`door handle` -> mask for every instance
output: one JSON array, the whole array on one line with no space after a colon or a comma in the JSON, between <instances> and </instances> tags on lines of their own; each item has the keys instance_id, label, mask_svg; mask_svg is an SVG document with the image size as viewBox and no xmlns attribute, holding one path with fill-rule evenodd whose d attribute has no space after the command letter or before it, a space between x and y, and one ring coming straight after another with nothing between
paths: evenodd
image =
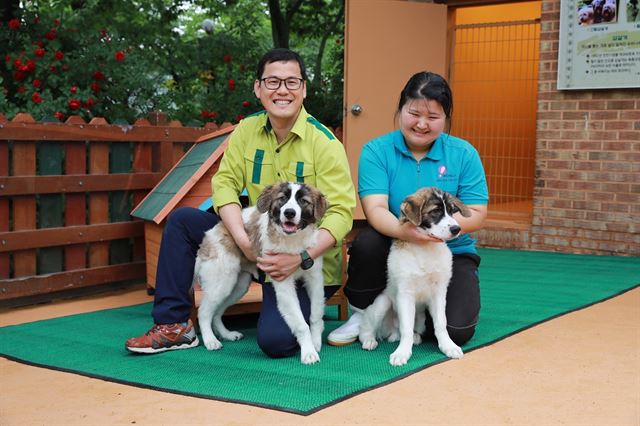
<instances>
[{"instance_id":1,"label":"door handle","mask_svg":"<svg viewBox=\"0 0 640 426\"><path fill-rule=\"evenodd\" d=\"M360 115L362 113L363 109L359 104L354 104L351 108L351 113L356 116Z\"/></svg>"}]
</instances>

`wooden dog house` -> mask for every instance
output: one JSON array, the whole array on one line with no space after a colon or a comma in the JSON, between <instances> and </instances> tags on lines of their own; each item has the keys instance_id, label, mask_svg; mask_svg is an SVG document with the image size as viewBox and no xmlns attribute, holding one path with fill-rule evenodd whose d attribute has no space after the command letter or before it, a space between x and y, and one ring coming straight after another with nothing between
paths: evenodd
<instances>
[{"instance_id":1,"label":"wooden dog house","mask_svg":"<svg viewBox=\"0 0 640 426\"><path fill-rule=\"evenodd\" d=\"M211 191L211 178L218 169L220 160L227 145L228 137L236 126L228 126L200 138L179 161L132 211L131 215L145 221L144 229L146 262L146 282L150 292L155 286L159 250L166 218L175 209L181 207L192 207L206 210L212 206ZM259 311L261 300L261 290L258 283L253 283L248 292L238 303L227 310L227 314L255 312ZM341 288L326 304L339 305L339 319L346 319L349 308L346 299ZM199 305L200 295L196 288L194 304Z\"/></svg>"}]
</instances>

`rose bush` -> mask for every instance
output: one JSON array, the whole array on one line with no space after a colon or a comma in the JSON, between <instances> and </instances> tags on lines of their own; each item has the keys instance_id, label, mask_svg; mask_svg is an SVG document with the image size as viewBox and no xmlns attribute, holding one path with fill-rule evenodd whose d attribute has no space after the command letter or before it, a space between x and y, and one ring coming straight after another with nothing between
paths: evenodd
<instances>
[{"instance_id":1,"label":"rose bush","mask_svg":"<svg viewBox=\"0 0 640 426\"><path fill-rule=\"evenodd\" d=\"M133 41L130 36L121 34L114 28L87 25L88 17L79 13L54 16L41 12L22 11L22 16L0 24L0 43L6 52L0 66L0 111L10 118L19 112L28 112L38 120L51 119L64 120L70 115L80 115L86 120L96 117L105 117L110 123L121 119L130 122L155 110L167 112L170 119L177 119L188 125L199 125L206 121L235 122L260 108L253 93L254 75L247 70L252 69L263 49L228 34L211 32L154 40L151 36Z\"/></svg>"}]
</instances>

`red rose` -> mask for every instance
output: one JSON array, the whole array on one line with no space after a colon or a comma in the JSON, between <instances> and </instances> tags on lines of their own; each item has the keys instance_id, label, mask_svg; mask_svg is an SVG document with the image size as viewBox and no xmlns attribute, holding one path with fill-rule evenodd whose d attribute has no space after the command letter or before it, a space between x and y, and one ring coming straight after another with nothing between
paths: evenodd
<instances>
[{"instance_id":1,"label":"red rose","mask_svg":"<svg viewBox=\"0 0 640 426\"><path fill-rule=\"evenodd\" d=\"M15 30L19 29L21 25L20 21L16 18L9 21L8 25L10 29Z\"/></svg>"},{"instance_id":2,"label":"red rose","mask_svg":"<svg viewBox=\"0 0 640 426\"><path fill-rule=\"evenodd\" d=\"M55 39L57 34L56 30L52 30L45 33L45 38L47 38L49 40L53 40Z\"/></svg>"},{"instance_id":3,"label":"red rose","mask_svg":"<svg viewBox=\"0 0 640 426\"><path fill-rule=\"evenodd\" d=\"M26 70L30 72L35 70L36 68L36 62L33 60L28 60L26 66Z\"/></svg>"},{"instance_id":4,"label":"red rose","mask_svg":"<svg viewBox=\"0 0 640 426\"><path fill-rule=\"evenodd\" d=\"M57 71L57 67L53 65L50 65L50 70L52 73L56 73Z\"/></svg>"},{"instance_id":5,"label":"red rose","mask_svg":"<svg viewBox=\"0 0 640 426\"><path fill-rule=\"evenodd\" d=\"M232 60L232 56L228 54L223 56L223 61L226 63L230 63Z\"/></svg>"},{"instance_id":6,"label":"red rose","mask_svg":"<svg viewBox=\"0 0 640 426\"><path fill-rule=\"evenodd\" d=\"M98 81L104 80L105 79L105 75L100 71L97 71L93 73L92 79Z\"/></svg>"},{"instance_id":7,"label":"red rose","mask_svg":"<svg viewBox=\"0 0 640 426\"><path fill-rule=\"evenodd\" d=\"M44 49L40 47L35 50L34 54L39 57L43 57L45 54L46 53Z\"/></svg>"},{"instance_id":8,"label":"red rose","mask_svg":"<svg viewBox=\"0 0 640 426\"><path fill-rule=\"evenodd\" d=\"M206 110L202 110L201 112L201 116L204 118L208 118L209 114L210 113Z\"/></svg>"},{"instance_id":9,"label":"red rose","mask_svg":"<svg viewBox=\"0 0 640 426\"><path fill-rule=\"evenodd\" d=\"M208 117L214 119L218 116L218 113L214 111L213 112L209 112L209 113Z\"/></svg>"},{"instance_id":10,"label":"red rose","mask_svg":"<svg viewBox=\"0 0 640 426\"><path fill-rule=\"evenodd\" d=\"M228 82L228 87L231 91L235 90L235 80L231 79L229 79Z\"/></svg>"},{"instance_id":11,"label":"red rose","mask_svg":"<svg viewBox=\"0 0 640 426\"><path fill-rule=\"evenodd\" d=\"M241 114L238 114L236 117L236 121L238 121L238 122L245 118L245 116Z\"/></svg>"},{"instance_id":12,"label":"red rose","mask_svg":"<svg viewBox=\"0 0 640 426\"><path fill-rule=\"evenodd\" d=\"M101 91L101 86L97 83L92 83L90 86L91 90L95 93L97 94L98 93Z\"/></svg>"},{"instance_id":13,"label":"red rose","mask_svg":"<svg viewBox=\"0 0 640 426\"><path fill-rule=\"evenodd\" d=\"M37 79L34 79L32 83L34 87L39 88L41 87L41 81Z\"/></svg>"},{"instance_id":14,"label":"red rose","mask_svg":"<svg viewBox=\"0 0 640 426\"><path fill-rule=\"evenodd\" d=\"M76 110L80 108L81 106L81 101L77 99L73 98L75 99L70 99L68 102L68 107L73 110Z\"/></svg>"},{"instance_id":15,"label":"red rose","mask_svg":"<svg viewBox=\"0 0 640 426\"><path fill-rule=\"evenodd\" d=\"M41 41L37 41L33 42L33 44L41 48L45 47L44 46L44 43Z\"/></svg>"},{"instance_id":16,"label":"red rose","mask_svg":"<svg viewBox=\"0 0 640 426\"><path fill-rule=\"evenodd\" d=\"M11 60L11 58L9 54L6 54L5 57L5 62L10 62Z\"/></svg>"},{"instance_id":17,"label":"red rose","mask_svg":"<svg viewBox=\"0 0 640 426\"><path fill-rule=\"evenodd\" d=\"M123 61L125 57L125 54L121 51L117 51L115 55L115 59L120 62L121 61Z\"/></svg>"},{"instance_id":18,"label":"red rose","mask_svg":"<svg viewBox=\"0 0 640 426\"><path fill-rule=\"evenodd\" d=\"M245 108L250 106L252 104L248 101L243 101L242 106L245 107Z\"/></svg>"},{"instance_id":19,"label":"red rose","mask_svg":"<svg viewBox=\"0 0 640 426\"><path fill-rule=\"evenodd\" d=\"M24 72L20 71L16 71L13 76L16 81L23 81L26 76Z\"/></svg>"},{"instance_id":20,"label":"red rose","mask_svg":"<svg viewBox=\"0 0 640 426\"><path fill-rule=\"evenodd\" d=\"M22 85L18 87L17 90L18 93L24 93L25 91L25 87Z\"/></svg>"},{"instance_id":21,"label":"red rose","mask_svg":"<svg viewBox=\"0 0 640 426\"><path fill-rule=\"evenodd\" d=\"M56 51L54 55L55 59L60 60L62 60L64 57L64 53L61 51Z\"/></svg>"},{"instance_id":22,"label":"red rose","mask_svg":"<svg viewBox=\"0 0 640 426\"><path fill-rule=\"evenodd\" d=\"M63 121L64 119L64 114L62 112L58 111L54 113L55 119L56 117L59 121Z\"/></svg>"},{"instance_id":23,"label":"red rose","mask_svg":"<svg viewBox=\"0 0 640 426\"><path fill-rule=\"evenodd\" d=\"M90 109L92 106L96 104L96 101L92 98L88 98L84 104L85 107Z\"/></svg>"},{"instance_id":24,"label":"red rose","mask_svg":"<svg viewBox=\"0 0 640 426\"><path fill-rule=\"evenodd\" d=\"M32 101L37 104L41 103L43 101L39 93L38 92L34 92L32 96Z\"/></svg>"},{"instance_id":25,"label":"red rose","mask_svg":"<svg viewBox=\"0 0 640 426\"><path fill-rule=\"evenodd\" d=\"M18 68L22 66L22 61L19 59L15 59L14 62L14 68Z\"/></svg>"},{"instance_id":26,"label":"red rose","mask_svg":"<svg viewBox=\"0 0 640 426\"><path fill-rule=\"evenodd\" d=\"M54 26L56 27L60 26L60 22L61 23L60 19L56 19L58 18L54 19Z\"/></svg>"},{"instance_id":27,"label":"red rose","mask_svg":"<svg viewBox=\"0 0 640 426\"><path fill-rule=\"evenodd\" d=\"M70 88L70 92L75 94L75 92L76 94L78 89L77 86L73 86Z\"/></svg>"}]
</instances>

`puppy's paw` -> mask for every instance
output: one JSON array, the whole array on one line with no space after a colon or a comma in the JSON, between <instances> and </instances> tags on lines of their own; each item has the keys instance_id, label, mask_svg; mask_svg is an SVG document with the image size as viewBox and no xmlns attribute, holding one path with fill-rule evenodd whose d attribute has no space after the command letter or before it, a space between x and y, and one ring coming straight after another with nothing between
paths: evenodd
<instances>
[{"instance_id":1,"label":"puppy's paw","mask_svg":"<svg viewBox=\"0 0 640 426\"><path fill-rule=\"evenodd\" d=\"M321 335L319 336L312 336L312 340L314 348L317 352L320 352L321 351L322 343L322 337Z\"/></svg>"},{"instance_id":2,"label":"puppy's paw","mask_svg":"<svg viewBox=\"0 0 640 426\"><path fill-rule=\"evenodd\" d=\"M443 353L448 357L454 359L459 359L463 357L463 352L461 348L451 341L450 343L439 345L439 347L442 353Z\"/></svg>"},{"instance_id":3,"label":"puppy's paw","mask_svg":"<svg viewBox=\"0 0 640 426\"><path fill-rule=\"evenodd\" d=\"M405 351L398 349L397 350L393 352L390 356L389 361L391 365L396 366L401 366L407 364L408 360L410 359L412 355L412 351Z\"/></svg>"},{"instance_id":4,"label":"puppy's paw","mask_svg":"<svg viewBox=\"0 0 640 426\"><path fill-rule=\"evenodd\" d=\"M413 337L413 343L414 345L418 345L422 343L422 338L420 333L414 332Z\"/></svg>"},{"instance_id":5,"label":"puppy's paw","mask_svg":"<svg viewBox=\"0 0 640 426\"><path fill-rule=\"evenodd\" d=\"M366 351L371 351L378 347L378 341L373 337L368 338L366 337L362 337L364 338L360 338L360 343L362 343L362 348Z\"/></svg>"},{"instance_id":6,"label":"puppy's paw","mask_svg":"<svg viewBox=\"0 0 640 426\"><path fill-rule=\"evenodd\" d=\"M222 348L223 347L222 343L215 338L211 339L203 339L205 347L209 350L218 350Z\"/></svg>"},{"instance_id":7,"label":"puppy's paw","mask_svg":"<svg viewBox=\"0 0 640 426\"><path fill-rule=\"evenodd\" d=\"M237 331L229 331L229 333L227 333L222 337L226 340L233 341L237 341L243 338L244 336L243 334Z\"/></svg>"},{"instance_id":8,"label":"puppy's paw","mask_svg":"<svg viewBox=\"0 0 640 426\"><path fill-rule=\"evenodd\" d=\"M301 363L307 365L313 364L319 362L320 358L317 352L315 350L313 351L306 351L301 352Z\"/></svg>"}]
</instances>

